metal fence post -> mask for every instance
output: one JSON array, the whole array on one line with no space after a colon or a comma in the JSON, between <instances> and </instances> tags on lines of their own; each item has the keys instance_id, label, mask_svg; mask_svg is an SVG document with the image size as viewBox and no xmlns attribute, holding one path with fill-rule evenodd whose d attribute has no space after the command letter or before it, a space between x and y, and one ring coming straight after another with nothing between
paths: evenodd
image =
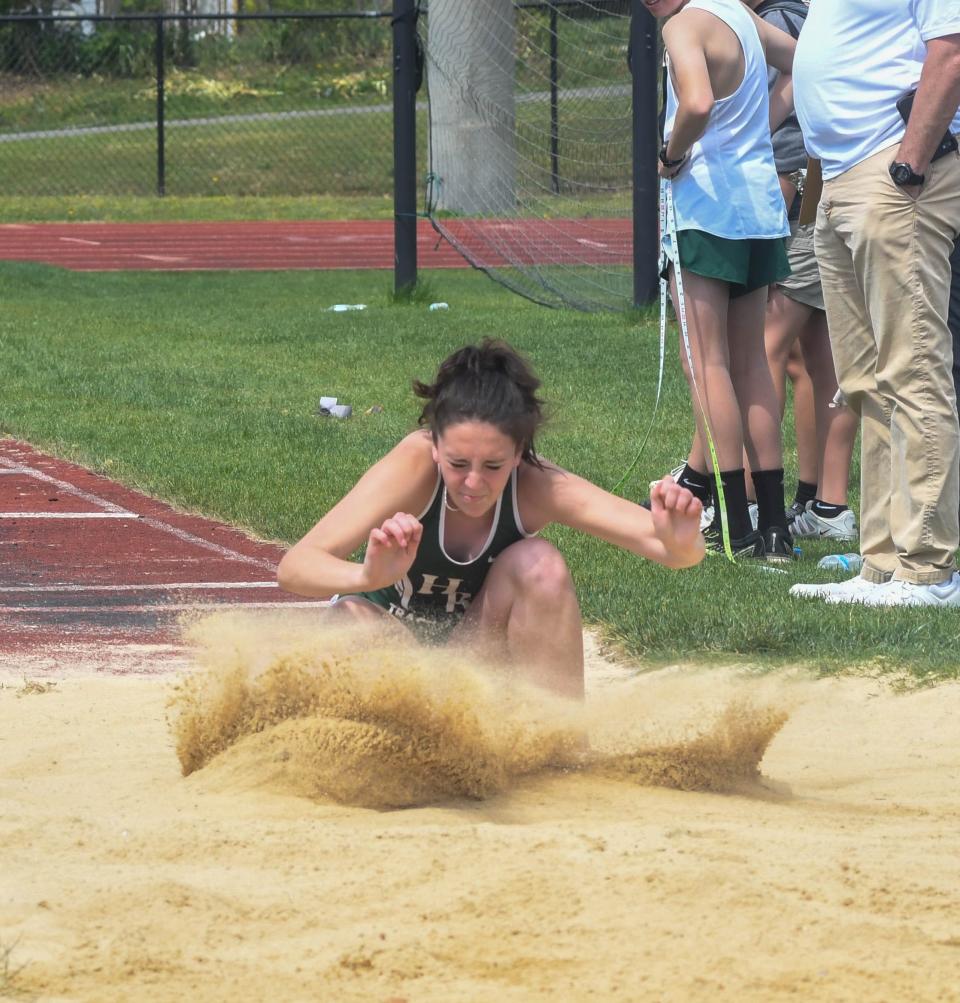
<instances>
[{"instance_id":1,"label":"metal fence post","mask_svg":"<svg viewBox=\"0 0 960 1003\"><path fill-rule=\"evenodd\" d=\"M156 67L157 119L157 195L162 198L165 194L165 137L164 133L165 125L165 54L164 19L161 15L156 20L156 33L155 56Z\"/></svg>"},{"instance_id":2,"label":"metal fence post","mask_svg":"<svg viewBox=\"0 0 960 1003\"><path fill-rule=\"evenodd\" d=\"M394 228L395 292L410 290L417 283L416 151L416 109L417 67L416 26L418 11L417 0L393 0L393 71L394 185Z\"/></svg>"},{"instance_id":3,"label":"metal fence post","mask_svg":"<svg viewBox=\"0 0 960 1003\"><path fill-rule=\"evenodd\" d=\"M558 19L556 6L551 3L549 11L549 31L550 35L549 58L550 106L550 130L551 184L552 190L555 194L559 193L559 129L558 106Z\"/></svg>"},{"instance_id":4,"label":"metal fence post","mask_svg":"<svg viewBox=\"0 0 960 1003\"><path fill-rule=\"evenodd\" d=\"M635 306L647 305L656 298L658 290L659 237L658 232L658 198L659 184L656 155L657 129L658 51L656 21L641 0L632 0L630 40L632 83L633 233L633 297Z\"/></svg>"}]
</instances>

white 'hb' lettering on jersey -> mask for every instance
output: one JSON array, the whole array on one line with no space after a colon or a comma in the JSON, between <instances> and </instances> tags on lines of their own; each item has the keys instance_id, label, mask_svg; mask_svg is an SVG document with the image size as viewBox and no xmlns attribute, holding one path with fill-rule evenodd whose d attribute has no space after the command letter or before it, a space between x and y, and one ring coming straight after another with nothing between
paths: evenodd
<instances>
[{"instance_id":1,"label":"white 'hb' lettering on jersey","mask_svg":"<svg viewBox=\"0 0 960 1003\"><path fill-rule=\"evenodd\" d=\"M461 593L456 591L462 583L462 579L447 579L447 586L437 585L438 577L430 574L424 574L422 584L417 594L424 595L441 594L447 597L446 609L447 613L453 613L458 605L465 610L469 605L471 596L467 593Z\"/></svg>"}]
</instances>

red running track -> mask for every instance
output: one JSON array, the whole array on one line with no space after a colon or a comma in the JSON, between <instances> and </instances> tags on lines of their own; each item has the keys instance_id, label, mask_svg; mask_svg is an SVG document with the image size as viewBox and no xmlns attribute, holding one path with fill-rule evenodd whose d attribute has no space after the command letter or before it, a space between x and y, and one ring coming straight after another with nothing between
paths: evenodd
<instances>
[{"instance_id":1,"label":"red running track","mask_svg":"<svg viewBox=\"0 0 960 1003\"><path fill-rule=\"evenodd\" d=\"M185 610L230 606L256 607L283 604L321 608L322 604L285 593L276 586L275 571L283 549L215 521L187 514L74 464L56 460L15 439L0 439L0 669L55 671L59 663L78 656L94 667L138 671L163 669L165 656L182 656L178 620Z\"/></svg>"},{"instance_id":2,"label":"red running track","mask_svg":"<svg viewBox=\"0 0 960 1003\"><path fill-rule=\"evenodd\" d=\"M288 222L88 223L29 223L0 225L0 260L40 262L80 271L153 270L248 270L393 269L393 221L294 221ZM575 220L444 221L454 238L481 256L485 267L502 267L511 264L544 265L629 265L633 257L630 219L579 219ZM418 266L424 269L469 267L463 257L424 220L417 221Z\"/></svg>"}]
</instances>

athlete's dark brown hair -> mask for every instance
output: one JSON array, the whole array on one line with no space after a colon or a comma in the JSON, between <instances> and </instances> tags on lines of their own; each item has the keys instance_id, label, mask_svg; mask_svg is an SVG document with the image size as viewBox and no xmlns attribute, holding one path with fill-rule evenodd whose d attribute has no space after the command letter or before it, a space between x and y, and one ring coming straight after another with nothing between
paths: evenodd
<instances>
[{"instance_id":1,"label":"athlete's dark brown hair","mask_svg":"<svg viewBox=\"0 0 960 1003\"><path fill-rule=\"evenodd\" d=\"M448 427L464 421L480 421L489 423L511 438L520 449L522 460L541 466L534 449L534 435L544 423L543 402L536 394L540 384L529 363L504 341L487 338L479 346L469 345L457 350L441 363L433 383L413 382L414 393L426 401L418 422L429 428L435 441Z\"/></svg>"}]
</instances>

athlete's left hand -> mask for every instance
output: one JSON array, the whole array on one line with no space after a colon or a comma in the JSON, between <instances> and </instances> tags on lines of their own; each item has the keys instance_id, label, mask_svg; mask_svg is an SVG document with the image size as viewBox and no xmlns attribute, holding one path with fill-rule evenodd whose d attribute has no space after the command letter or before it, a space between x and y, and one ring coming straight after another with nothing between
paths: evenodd
<instances>
[{"instance_id":1,"label":"athlete's left hand","mask_svg":"<svg viewBox=\"0 0 960 1003\"><path fill-rule=\"evenodd\" d=\"M652 487L650 497L650 509L655 533L667 552L680 556L697 552L702 556L704 545L699 527L702 510L702 502L688 490L675 482L671 476L665 476Z\"/></svg>"}]
</instances>

